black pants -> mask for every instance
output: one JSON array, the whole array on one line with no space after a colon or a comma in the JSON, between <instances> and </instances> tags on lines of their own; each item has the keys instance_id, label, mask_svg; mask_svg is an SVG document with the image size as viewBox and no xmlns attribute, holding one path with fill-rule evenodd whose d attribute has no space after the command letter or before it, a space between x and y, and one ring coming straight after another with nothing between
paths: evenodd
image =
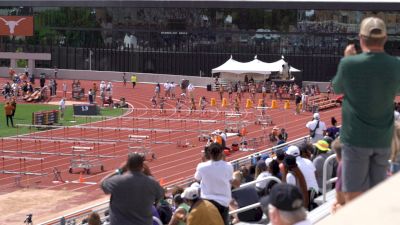
<instances>
[{"instance_id":1,"label":"black pants","mask_svg":"<svg viewBox=\"0 0 400 225\"><path fill-rule=\"evenodd\" d=\"M223 220L225 225L229 225L229 208L224 206L213 200L207 200L209 201L217 208Z\"/></svg>"},{"instance_id":2,"label":"black pants","mask_svg":"<svg viewBox=\"0 0 400 225\"><path fill-rule=\"evenodd\" d=\"M6 122L8 127L9 125L9 119L11 122L12 127L14 127L13 120L13 119L12 115L6 115Z\"/></svg>"}]
</instances>

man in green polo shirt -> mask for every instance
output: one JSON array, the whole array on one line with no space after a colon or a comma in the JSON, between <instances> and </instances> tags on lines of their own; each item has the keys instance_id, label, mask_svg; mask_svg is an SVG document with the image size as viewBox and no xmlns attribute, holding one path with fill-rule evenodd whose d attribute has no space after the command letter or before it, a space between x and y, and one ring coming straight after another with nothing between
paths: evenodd
<instances>
[{"instance_id":1,"label":"man in green polo shirt","mask_svg":"<svg viewBox=\"0 0 400 225\"><path fill-rule=\"evenodd\" d=\"M350 201L386 178L387 169L394 122L393 102L400 85L400 59L386 54L384 50L384 45L387 39L386 26L381 19L373 17L367 17L361 23L359 36L362 53L357 55L354 44L347 46L344 53L345 57L340 62L337 73L333 81L334 92L345 95L342 107L343 124L340 133L340 138L343 144L343 171L342 175L343 183L342 189L345 193L346 201Z\"/></svg>"}]
</instances>

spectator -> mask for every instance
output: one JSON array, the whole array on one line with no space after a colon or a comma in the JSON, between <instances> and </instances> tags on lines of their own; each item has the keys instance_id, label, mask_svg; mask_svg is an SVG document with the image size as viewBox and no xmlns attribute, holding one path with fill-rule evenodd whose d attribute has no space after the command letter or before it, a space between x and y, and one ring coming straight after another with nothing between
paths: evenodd
<instances>
[{"instance_id":1,"label":"spectator","mask_svg":"<svg viewBox=\"0 0 400 225\"><path fill-rule=\"evenodd\" d=\"M265 181L260 181L268 177L272 176L269 170L267 165L273 160L270 158L266 160L268 161L260 160L258 161L256 167L256 181L258 181L260 182L258 182L255 184L257 192L261 196L263 196L265 192L266 191L264 191L267 186L269 182L270 181L263 180Z\"/></svg>"},{"instance_id":2,"label":"spectator","mask_svg":"<svg viewBox=\"0 0 400 225\"><path fill-rule=\"evenodd\" d=\"M342 191L342 160L342 153L341 148L340 138L338 138L332 143L332 147L336 154L336 159L338 164L337 171L337 180L335 185L336 195L336 199L332 207L332 212L334 213L341 207L345 204L345 200L344 195Z\"/></svg>"},{"instance_id":3,"label":"spectator","mask_svg":"<svg viewBox=\"0 0 400 225\"><path fill-rule=\"evenodd\" d=\"M309 201L309 195L307 187L306 181L303 174L299 168L296 162L296 157L292 156L293 155L288 155L284 160L283 165L284 163L284 168L282 172L282 182L284 183L291 184L297 186L301 190L302 194L304 197L304 207L308 209Z\"/></svg>"},{"instance_id":4,"label":"spectator","mask_svg":"<svg viewBox=\"0 0 400 225\"><path fill-rule=\"evenodd\" d=\"M8 128L9 126L9 119L13 128L14 127L13 120L13 112L14 108L13 107L10 103L11 102L6 102L5 106L4 104L4 109L6 117L6 123Z\"/></svg>"},{"instance_id":5,"label":"spectator","mask_svg":"<svg viewBox=\"0 0 400 225\"><path fill-rule=\"evenodd\" d=\"M111 194L112 196L110 203L110 225L118 225L122 224L127 225L147 225L152 223L152 215L151 215L153 203L158 201L163 195L164 191L157 181L148 176L142 172L144 168L144 156L137 153L133 153L128 156L126 164L121 168L103 178L101 182L101 187L106 194Z\"/></svg>"},{"instance_id":6,"label":"spectator","mask_svg":"<svg viewBox=\"0 0 400 225\"><path fill-rule=\"evenodd\" d=\"M185 200L191 208L187 217L186 224L189 225L205 225L203 224L212 225L223 225L224 223L217 208L212 203L207 200L200 198L199 193L199 189L196 187L189 187L181 194L181 198Z\"/></svg>"},{"instance_id":7,"label":"spectator","mask_svg":"<svg viewBox=\"0 0 400 225\"><path fill-rule=\"evenodd\" d=\"M387 175L388 161L390 154L390 146L393 133L393 102L400 85L400 77L398 73L400 69L400 62L397 57L393 57L385 53L384 46L387 39L385 22L375 17L367 17L361 22L359 36L362 53L358 55L354 45L348 45L345 50L344 57L341 61L333 81L334 92L345 96L342 106L342 116L341 139L343 151L342 168L343 189L347 202L355 198L385 179ZM369 88L373 86L373 91Z\"/></svg>"},{"instance_id":8,"label":"spectator","mask_svg":"<svg viewBox=\"0 0 400 225\"><path fill-rule=\"evenodd\" d=\"M88 225L101 225L102 223L99 215L95 212L94 212L90 214L88 218Z\"/></svg>"},{"instance_id":9,"label":"spectator","mask_svg":"<svg viewBox=\"0 0 400 225\"><path fill-rule=\"evenodd\" d=\"M233 171L233 167L230 163L223 161L223 153L221 145L213 143L208 147L211 159L211 160L205 162L199 163L196 169L195 175L195 179L200 182L201 188L201 197L208 200L216 206L221 215L225 225L228 225L228 210L229 212L228 206L231 199L231 187L230 182L232 178Z\"/></svg>"},{"instance_id":10,"label":"spectator","mask_svg":"<svg viewBox=\"0 0 400 225\"><path fill-rule=\"evenodd\" d=\"M314 145L316 149L316 156L314 160L313 159L313 163L316 169L316 177L319 189L319 192L322 192L323 174L323 169L325 161L331 154L330 147L329 149L329 145L325 140L321 140L314 144ZM330 179L332 175L333 165L333 161L331 161L328 166L327 169L327 178Z\"/></svg>"},{"instance_id":11,"label":"spectator","mask_svg":"<svg viewBox=\"0 0 400 225\"><path fill-rule=\"evenodd\" d=\"M175 194L173 197L173 201L176 209L169 223L167 224L172 225L186 225L185 220L190 209L190 206L184 202L184 201L181 196L181 194Z\"/></svg>"},{"instance_id":12,"label":"spectator","mask_svg":"<svg viewBox=\"0 0 400 225\"><path fill-rule=\"evenodd\" d=\"M281 130L278 136L278 140L277 145L279 145L285 143L286 143L288 136L288 134L284 128L281 128Z\"/></svg>"},{"instance_id":13,"label":"spectator","mask_svg":"<svg viewBox=\"0 0 400 225\"><path fill-rule=\"evenodd\" d=\"M287 155L291 155L296 157L296 162L305 179L309 196L310 196L311 200L310 202L312 202L313 198L318 192L319 189L315 173L316 169L312 162L308 159L300 157L300 151L298 147L296 146L290 146L286 152ZM309 205L312 206L312 204Z\"/></svg>"},{"instance_id":14,"label":"spectator","mask_svg":"<svg viewBox=\"0 0 400 225\"><path fill-rule=\"evenodd\" d=\"M326 126L324 122L322 121L320 121L320 117L319 113L314 113L313 116L313 120L308 122L306 125L310 132L311 143L315 143L319 140L323 139L324 133L326 130Z\"/></svg>"},{"instance_id":15,"label":"spectator","mask_svg":"<svg viewBox=\"0 0 400 225\"><path fill-rule=\"evenodd\" d=\"M245 183L250 182L254 180L254 176L251 176L249 169L244 165L241 165L240 167L240 171L242 175L243 180L241 181Z\"/></svg>"},{"instance_id":16,"label":"spectator","mask_svg":"<svg viewBox=\"0 0 400 225\"><path fill-rule=\"evenodd\" d=\"M306 219L307 215L305 208L301 206L303 206L304 197L298 188L295 186L287 184L279 184L272 187L271 193L268 197L264 197L260 202L263 208L264 213L267 214L271 224L274 225L311 225L310 221Z\"/></svg>"},{"instance_id":17,"label":"spectator","mask_svg":"<svg viewBox=\"0 0 400 225\"><path fill-rule=\"evenodd\" d=\"M332 126L328 128L326 132L328 134L326 135L330 137L334 140L339 134L340 129L341 128L337 127L337 121L334 116L333 118L332 116L331 121Z\"/></svg>"},{"instance_id":18,"label":"spectator","mask_svg":"<svg viewBox=\"0 0 400 225\"><path fill-rule=\"evenodd\" d=\"M394 133L392 142L391 147L390 167L390 171L392 174L397 173L400 169L400 153L399 155L400 147L400 123L399 121L395 121Z\"/></svg>"},{"instance_id":19,"label":"spectator","mask_svg":"<svg viewBox=\"0 0 400 225\"><path fill-rule=\"evenodd\" d=\"M236 190L235 189L239 188L242 182L242 175L239 171L235 171L233 175L232 186L234 190L232 192L232 200L230 204L230 210L234 210L257 203L259 199L258 195L254 186L249 186ZM259 207L247 211L242 213L234 214L234 219L232 223L234 224L240 221L245 222L256 222L262 219L262 211Z\"/></svg>"},{"instance_id":20,"label":"spectator","mask_svg":"<svg viewBox=\"0 0 400 225\"><path fill-rule=\"evenodd\" d=\"M60 117L62 120L64 117L64 115L66 107L65 99L63 98L62 98L59 103Z\"/></svg>"},{"instance_id":21,"label":"spectator","mask_svg":"<svg viewBox=\"0 0 400 225\"><path fill-rule=\"evenodd\" d=\"M160 200L156 208L157 208L158 214L159 212L160 220L164 223L162 224L167 224L170 222L172 215L172 209L170 205L164 197L164 198Z\"/></svg>"}]
</instances>

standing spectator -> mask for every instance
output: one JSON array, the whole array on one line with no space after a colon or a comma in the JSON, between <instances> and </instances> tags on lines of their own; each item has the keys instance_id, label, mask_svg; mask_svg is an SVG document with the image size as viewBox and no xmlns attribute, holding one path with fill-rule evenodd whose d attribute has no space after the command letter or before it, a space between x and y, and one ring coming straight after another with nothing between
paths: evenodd
<instances>
[{"instance_id":1,"label":"standing spectator","mask_svg":"<svg viewBox=\"0 0 400 225\"><path fill-rule=\"evenodd\" d=\"M11 101L11 103L10 103L13 108L12 117L14 118L15 113L16 111L17 105L16 101L16 97L14 96Z\"/></svg>"},{"instance_id":2,"label":"standing spectator","mask_svg":"<svg viewBox=\"0 0 400 225\"><path fill-rule=\"evenodd\" d=\"M53 80L54 88L53 86L54 90L54 93L53 93L55 97L57 94L57 85L58 87L57 80L55 79Z\"/></svg>"},{"instance_id":3,"label":"standing spectator","mask_svg":"<svg viewBox=\"0 0 400 225\"><path fill-rule=\"evenodd\" d=\"M11 102L7 102L4 106L4 109L6 117L6 123L8 128L9 126L9 119L11 122L12 127L14 127L12 113L13 115L13 110L14 110L11 104L9 103Z\"/></svg>"},{"instance_id":4,"label":"standing spectator","mask_svg":"<svg viewBox=\"0 0 400 225\"><path fill-rule=\"evenodd\" d=\"M29 76L29 82L33 84L35 84L35 77L33 73L30 73Z\"/></svg>"},{"instance_id":5,"label":"standing spectator","mask_svg":"<svg viewBox=\"0 0 400 225\"><path fill-rule=\"evenodd\" d=\"M316 177L319 189L319 192L322 193L323 175L323 166L326 160L331 154L330 147L329 149L329 144L324 140L319 140L318 142L314 144L316 152L316 156L313 161L313 163L316 169ZM327 169L327 179L330 179L332 175L333 169L333 161L331 161L328 166ZM327 186L330 187L330 186L331 185Z\"/></svg>"},{"instance_id":6,"label":"standing spectator","mask_svg":"<svg viewBox=\"0 0 400 225\"><path fill-rule=\"evenodd\" d=\"M163 195L164 191L157 181L142 172L144 168L144 156L137 153L133 153L128 156L126 164L121 168L103 178L101 182L101 187L106 194L111 194L110 209L110 225L118 225L122 224L127 225L147 225L152 224L152 217L151 212L153 203L158 201Z\"/></svg>"},{"instance_id":7,"label":"standing spectator","mask_svg":"<svg viewBox=\"0 0 400 225\"><path fill-rule=\"evenodd\" d=\"M93 97L93 102L97 101L96 100L96 96L98 91L97 83L95 82L94 81L92 89Z\"/></svg>"},{"instance_id":8,"label":"standing spectator","mask_svg":"<svg viewBox=\"0 0 400 225\"><path fill-rule=\"evenodd\" d=\"M158 98L160 98L160 93L161 87L159 83L157 83L155 89L155 96Z\"/></svg>"},{"instance_id":9,"label":"standing spectator","mask_svg":"<svg viewBox=\"0 0 400 225\"><path fill-rule=\"evenodd\" d=\"M300 93L295 93L295 107L296 107L295 111L295 115L301 114L300 113L301 109L300 104L302 100L302 95L301 97Z\"/></svg>"},{"instance_id":10,"label":"standing spectator","mask_svg":"<svg viewBox=\"0 0 400 225\"><path fill-rule=\"evenodd\" d=\"M208 200L216 206L221 215L225 225L229 224L228 206L231 199L231 186L230 182L232 178L233 172L233 168L231 164L223 160L223 153L222 146L216 143L212 143L209 147L208 146L211 160L205 162L199 163L196 169L195 175L195 179L200 182L201 188L201 197Z\"/></svg>"},{"instance_id":11,"label":"standing spectator","mask_svg":"<svg viewBox=\"0 0 400 225\"><path fill-rule=\"evenodd\" d=\"M324 122L322 121L320 121L320 117L319 113L314 113L313 116L313 120L308 122L306 125L306 128L308 128L310 132L310 136L311 140L312 143L316 143L319 140L323 139L324 135L324 133L326 130L326 126Z\"/></svg>"},{"instance_id":12,"label":"standing spectator","mask_svg":"<svg viewBox=\"0 0 400 225\"><path fill-rule=\"evenodd\" d=\"M310 221L306 219L307 217L307 213L304 207L303 208L304 197L299 189L295 186L288 184L278 184L273 187L269 196L261 199L261 203L264 213L267 214L271 224L274 225L311 225Z\"/></svg>"},{"instance_id":13,"label":"standing spectator","mask_svg":"<svg viewBox=\"0 0 400 225\"><path fill-rule=\"evenodd\" d=\"M110 83L109 81L106 87L106 89L108 96L112 96L113 92L112 93L113 89L111 81Z\"/></svg>"},{"instance_id":14,"label":"standing spectator","mask_svg":"<svg viewBox=\"0 0 400 225\"><path fill-rule=\"evenodd\" d=\"M64 81L63 86L63 98L66 98L67 96L67 85Z\"/></svg>"},{"instance_id":15,"label":"standing spectator","mask_svg":"<svg viewBox=\"0 0 400 225\"><path fill-rule=\"evenodd\" d=\"M65 98L62 98L59 103L60 117L62 120L64 117L64 115L66 107Z\"/></svg>"},{"instance_id":16,"label":"standing spectator","mask_svg":"<svg viewBox=\"0 0 400 225\"><path fill-rule=\"evenodd\" d=\"M58 71L58 69L56 65L54 68L54 79L57 79Z\"/></svg>"},{"instance_id":17,"label":"standing spectator","mask_svg":"<svg viewBox=\"0 0 400 225\"><path fill-rule=\"evenodd\" d=\"M122 76L123 84L124 87L126 87L126 80L127 82L125 71Z\"/></svg>"},{"instance_id":18,"label":"standing spectator","mask_svg":"<svg viewBox=\"0 0 400 225\"><path fill-rule=\"evenodd\" d=\"M181 198L185 200L190 206L190 210L186 220L186 225L223 225L224 223L219 213L217 208L212 203L207 200L200 198L199 193L199 189L196 187L189 187L181 194Z\"/></svg>"},{"instance_id":19,"label":"standing spectator","mask_svg":"<svg viewBox=\"0 0 400 225\"><path fill-rule=\"evenodd\" d=\"M28 66L25 66L24 71L26 77L28 78L29 76L29 70Z\"/></svg>"},{"instance_id":20,"label":"standing spectator","mask_svg":"<svg viewBox=\"0 0 400 225\"><path fill-rule=\"evenodd\" d=\"M93 90L91 89L89 89L88 94L88 96L89 104L93 104L94 100L93 94Z\"/></svg>"},{"instance_id":21,"label":"standing spectator","mask_svg":"<svg viewBox=\"0 0 400 225\"><path fill-rule=\"evenodd\" d=\"M136 75L132 74L131 77L132 88L135 88L137 79Z\"/></svg>"},{"instance_id":22,"label":"standing spectator","mask_svg":"<svg viewBox=\"0 0 400 225\"><path fill-rule=\"evenodd\" d=\"M50 96L54 96L54 80L52 79L51 78L49 82L50 92Z\"/></svg>"},{"instance_id":23,"label":"standing spectator","mask_svg":"<svg viewBox=\"0 0 400 225\"><path fill-rule=\"evenodd\" d=\"M41 73L40 78L40 87L43 88L45 84L46 79L45 78L45 74L43 73Z\"/></svg>"},{"instance_id":24,"label":"standing spectator","mask_svg":"<svg viewBox=\"0 0 400 225\"><path fill-rule=\"evenodd\" d=\"M367 17L361 22L359 36L362 53L357 55L354 44L347 46L344 53L345 57L341 61L333 81L334 92L345 96L342 105L342 116L341 141L343 145L343 168L342 175L343 183L342 187L347 202L355 198L385 179L387 175L388 161L390 154L390 147L393 134L393 102L400 85L400 77L398 73L400 69L400 62L397 57L393 57L385 53L384 46L387 39L386 25L381 19L374 17Z\"/></svg>"}]
</instances>

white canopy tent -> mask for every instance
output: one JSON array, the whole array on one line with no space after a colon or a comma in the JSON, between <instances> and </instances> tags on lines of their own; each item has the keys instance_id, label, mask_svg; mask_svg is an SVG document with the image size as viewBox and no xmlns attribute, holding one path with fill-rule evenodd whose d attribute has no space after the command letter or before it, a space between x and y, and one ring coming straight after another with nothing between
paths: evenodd
<instances>
[{"instance_id":1,"label":"white canopy tent","mask_svg":"<svg viewBox=\"0 0 400 225\"><path fill-rule=\"evenodd\" d=\"M278 72L282 73L283 67L288 65L286 61L285 62L283 58L277 61L272 63L268 63L258 60L256 55L253 61L244 63L234 60L231 55L230 59L220 66L216 68L212 69L212 74L217 73L221 73L220 78L228 80L236 80L241 79L246 74L250 75L256 80L263 80L269 77L272 72ZM290 67L290 72L299 72L301 71L293 67Z\"/></svg>"}]
</instances>

